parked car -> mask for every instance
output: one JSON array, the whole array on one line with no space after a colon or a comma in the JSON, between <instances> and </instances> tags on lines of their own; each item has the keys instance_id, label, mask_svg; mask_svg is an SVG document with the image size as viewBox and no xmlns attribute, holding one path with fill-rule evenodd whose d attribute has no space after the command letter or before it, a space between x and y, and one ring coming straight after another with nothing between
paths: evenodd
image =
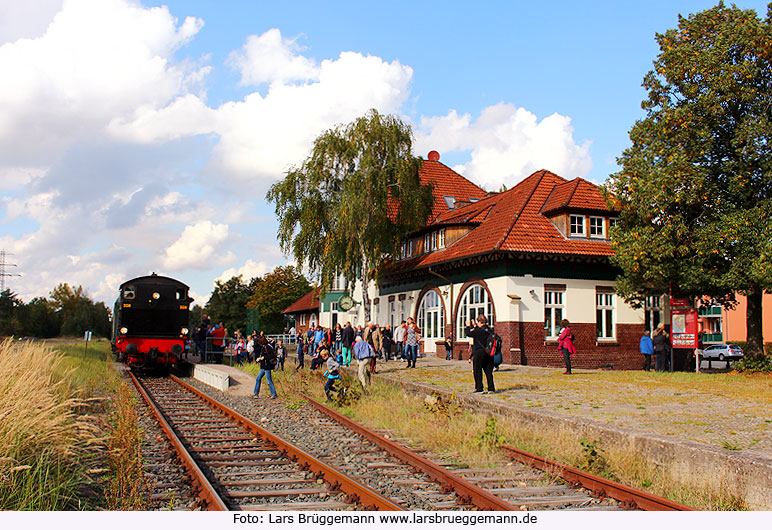
<instances>
[{"instance_id":1,"label":"parked car","mask_svg":"<svg viewBox=\"0 0 772 530\"><path fill-rule=\"evenodd\" d=\"M702 359L716 359L720 361L742 359L744 355L742 348L736 345L718 344L714 344L704 348L702 352Z\"/></svg>"}]
</instances>

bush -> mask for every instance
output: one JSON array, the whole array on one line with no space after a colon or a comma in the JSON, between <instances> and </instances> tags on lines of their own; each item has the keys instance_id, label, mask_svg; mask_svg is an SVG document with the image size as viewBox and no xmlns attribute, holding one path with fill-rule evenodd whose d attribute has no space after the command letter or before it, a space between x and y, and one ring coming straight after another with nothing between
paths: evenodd
<instances>
[{"instance_id":1,"label":"bush","mask_svg":"<svg viewBox=\"0 0 772 530\"><path fill-rule=\"evenodd\" d=\"M758 357L745 357L735 363L734 368L737 372L746 373L772 373L772 356L768 352L766 355Z\"/></svg>"}]
</instances>

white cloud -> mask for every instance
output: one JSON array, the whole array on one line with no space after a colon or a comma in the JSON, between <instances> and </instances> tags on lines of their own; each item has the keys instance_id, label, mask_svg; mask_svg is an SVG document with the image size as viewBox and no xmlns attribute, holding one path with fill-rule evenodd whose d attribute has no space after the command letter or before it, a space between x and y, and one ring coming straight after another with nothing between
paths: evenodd
<instances>
[{"instance_id":1,"label":"white cloud","mask_svg":"<svg viewBox=\"0 0 772 530\"><path fill-rule=\"evenodd\" d=\"M34 38L42 35L56 13L61 9L63 0L47 0L21 1L7 0L0 3L0 44L15 41L21 38Z\"/></svg>"},{"instance_id":2,"label":"white cloud","mask_svg":"<svg viewBox=\"0 0 772 530\"><path fill-rule=\"evenodd\" d=\"M302 48L296 44L296 39L284 39L278 29L273 28L260 35L250 35L241 50L232 52L228 59L228 63L240 72L242 85L259 85L265 83L290 83L296 81L305 81L318 78L319 70L314 61L299 54Z\"/></svg>"},{"instance_id":3,"label":"white cloud","mask_svg":"<svg viewBox=\"0 0 772 530\"><path fill-rule=\"evenodd\" d=\"M231 267L222 272L214 281L226 282L226 281L235 276L242 275L242 281L247 282L256 277L262 276L268 271L268 265L264 262L256 262L251 259L247 259L243 266L239 267L238 269Z\"/></svg>"},{"instance_id":4,"label":"white cloud","mask_svg":"<svg viewBox=\"0 0 772 530\"><path fill-rule=\"evenodd\" d=\"M536 115L523 108L503 103L484 108L476 122L469 114L459 115L454 110L442 117L422 117L416 143L417 152L422 153L434 149L441 151L471 151L471 161L456 169L467 177L491 190L497 190L502 183L510 187L536 170L547 169L567 178L587 175L592 166L589 141L579 145L574 141L571 118L556 113L539 121Z\"/></svg>"},{"instance_id":5,"label":"white cloud","mask_svg":"<svg viewBox=\"0 0 772 530\"><path fill-rule=\"evenodd\" d=\"M214 148L208 171L223 177L232 184L239 185L259 179L266 183L278 179L292 165L300 164L307 154L315 138L326 129L349 122L374 107L383 113L397 113L408 96L413 70L397 61L386 62L379 58L345 51L335 60L323 60L319 66L298 53L299 49L290 41L282 40L279 30L270 30L261 36L250 36L245 47L251 53L239 55L250 65L274 65L260 75L272 82L265 96L253 91L241 101L228 102L215 109L210 108L200 97L190 94L179 97L164 107L143 106L130 116L122 116L110 121L109 130L114 137L124 140L146 143L165 141L191 135L214 134L220 139ZM252 42L262 42L262 46L253 46Z\"/></svg>"},{"instance_id":6,"label":"white cloud","mask_svg":"<svg viewBox=\"0 0 772 530\"><path fill-rule=\"evenodd\" d=\"M211 268L213 257L219 262L223 260L223 255L217 254L228 237L229 228L227 224L215 224L210 221L202 221L192 225L186 226L178 239L166 249L162 264L167 270L176 271L189 268L206 269ZM226 253L224 259L233 259L232 253Z\"/></svg>"},{"instance_id":7,"label":"white cloud","mask_svg":"<svg viewBox=\"0 0 772 530\"><path fill-rule=\"evenodd\" d=\"M108 122L116 117L131 113L141 106L155 107L166 104L174 97L185 92L199 81L200 73L191 64L175 62L173 54L202 28L202 20L189 17L179 26L166 7L148 8L122 0L69 0L54 18L42 36L34 39L22 39L0 46L0 69L3 73L3 85L0 91L0 158L17 161L16 165L45 165L78 139L100 134Z\"/></svg>"}]
</instances>

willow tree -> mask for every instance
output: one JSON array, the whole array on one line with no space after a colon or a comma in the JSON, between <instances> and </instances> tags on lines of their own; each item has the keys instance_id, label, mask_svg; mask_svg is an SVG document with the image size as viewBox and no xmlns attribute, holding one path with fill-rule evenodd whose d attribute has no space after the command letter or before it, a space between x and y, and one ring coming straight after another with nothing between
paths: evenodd
<instances>
[{"instance_id":1,"label":"willow tree","mask_svg":"<svg viewBox=\"0 0 772 530\"><path fill-rule=\"evenodd\" d=\"M640 300L648 294L667 292L669 285L677 285L684 295L707 295L724 304L731 304L735 291L747 296L747 348L752 355L762 353L762 293L772 287L772 74L772 4L767 18L762 22L754 11L720 5L680 20L677 28L655 36L661 50L643 83L649 97L641 104L647 116L636 123L629 134L632 144L618 160L623 169L611 177L607 187L622 204L620 223L614 231L615 263L623 269L616 288L629 300Z\"/></svg>"},{"instance_id":2,"label":"willow tree","mask_svg":"<svg viewBox=\"0 0 772 530\"><path fill-rule=\"evenodd\" d=\"M396 255L399 244L407 234L424 225L431 210L433 199L431 187L422 183L419 176L420 159L412 155L412 132L409 126L396 117L372 111L348 124L326 131L315 140L310 154L300 166L290 169L282 180L269 189L267 199L274 203L279 222L278 237L283 251L293 255L299 266L306 267L319 278L322 291L340 274L352 285L361 278L363 289L363 303L366 321L370 319L370 304L367 289L370 280L377 280L381 269L389 257Z\"/></svg>"}]
</instances>

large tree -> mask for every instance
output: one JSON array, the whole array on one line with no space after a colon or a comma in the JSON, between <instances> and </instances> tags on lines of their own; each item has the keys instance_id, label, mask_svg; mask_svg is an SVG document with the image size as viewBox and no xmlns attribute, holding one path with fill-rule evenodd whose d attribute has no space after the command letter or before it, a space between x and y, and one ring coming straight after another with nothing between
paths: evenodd
<instances>
[{"instance_id":1,"label":"large tree","mask_svg":"<svg viewBox=\"0 0 772 530\"><path fill-rule=\"evenodd\" d=\"M425 223L432 206L432 190L419 179L420 159L412 155L412 132L409 126L396 117L372 111L349 124L326 131L316 139L310 154L301 165L288 171L284 179L270 187L267 198L274 203L279 222L278 236L283 252L292 253L300 267L306 267L319 278L322 293L337 275L343 275L352 286L358 278L362 280L365 320L370 319L370 306L367 288L370 279L377 280L384 258L395 255L399 244L405 236Z\"/></svg>"},{"instance_id":2,"label":"large tree","mask_svg":"<svg viewBox=\"0 0 772 530\"><path fill-rule=\"evenodd\" d=\"M260 328L267 333L279 333L283 331L285 322L283 310L309 292L311 288L309 281L304 277L299 268L290 265L283 267L276 267L272 272L265 274L261 280L255 284L248 306L259 309L260 321Z\"/></svg>"},{"instance_id":3,"label":"large tree","mask_svg":"<svg viewBox=\"0 0 772 530\"><path fill-rule=\"evenodd\" d=\"M736 291L747 296L747 348L753 355L762 353L762 293L772 287L772 3L767 18L761 21L754 11L720 5L686 18L680 17L678 27L655 36L660 49L652 70L644 78L643 86L648 90L648 99L641 104L647 116L635 123L630 133L632 144L618 160L623 169L611 177L607 188L623 206L619 226L614 231L615 263L623 269L616 289L630 301L639 301L648 294L665 292L674 284L685 295L707 295L722 303L730 304Z\"/></svg>"}]
</instances>

